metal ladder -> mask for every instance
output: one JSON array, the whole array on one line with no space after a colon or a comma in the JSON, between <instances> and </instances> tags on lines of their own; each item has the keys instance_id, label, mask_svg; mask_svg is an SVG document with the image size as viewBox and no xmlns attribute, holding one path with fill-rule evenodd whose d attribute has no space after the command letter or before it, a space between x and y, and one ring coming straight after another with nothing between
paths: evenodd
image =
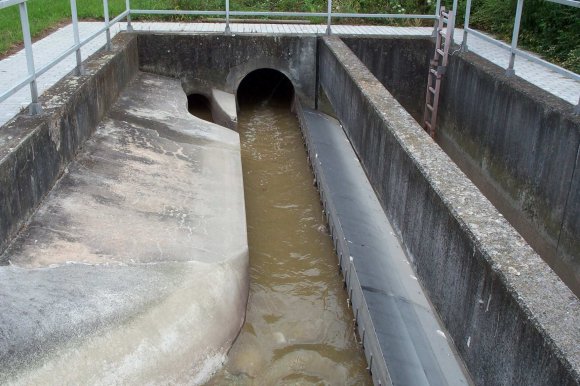
<instances>
[{"instance_id":1,"label":"metal ladder","mask_svg":"<svg viewBox=\"0 0 580 386\"><path fill-rule=\"evenodd\" d=\"M454 11L447 11L442 6L436 28L436 44L433 58L430 62L427 85L424 115L424 122L423 127L429 133L432 138L435 138L441 83L442 78L446 71L448 59L449 51L453 41L453 33L455 18Z\"/></svg>"}]
</instances>

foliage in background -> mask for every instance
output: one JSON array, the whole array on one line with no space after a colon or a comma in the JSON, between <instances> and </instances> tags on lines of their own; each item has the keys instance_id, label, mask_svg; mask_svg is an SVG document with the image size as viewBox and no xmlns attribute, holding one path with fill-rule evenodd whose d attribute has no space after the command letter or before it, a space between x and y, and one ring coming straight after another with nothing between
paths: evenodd
<instances>
[{"instance_id":1,"label":"foliage in background","mask_svg":"<svg viewBox=\"0 0 580 386\"><path fill-rule=\"evenodd\" d=\"M558 64L580 74L580 8L576 8L553 3L543 0L526 0L524 4L518 46L539 54L550 61ZM509 43L511 42L512 33L516 10L517 0L472 0L472 14L470 23L473 28L487 32ZM459 4L460 14L458 25L462 26L466 0L460 0Z\"/></svg>"},{"instance_id":2,"label":"foliage in background","mask_svg":"<svg viewBox=\"0 0 580 386\"><path fill-rule=\"evenodd\" d=\"M580 74L580 9L547 2L543 0L525 0L520 37L520 46L524 48L540 54L544 57ZM509 43L511 38L517 0L473 0L471 23L472 27L489 33ZM337 12L380 13L414 13L419 14L434 13L436 0L333 0L333 9ZM28 0L30 22L33 36L38 36L48 29L70 20L70 0ZM326 0L231 0L231 10L326 12ZM131 8L136 9L200 9L223 10L225 0L131 0ZM0 10L0 55L22 40L17 7ZM102 0L77 0L79 18L103 20ZM359 23L421 25L431 25L431 22L418 20L336 19L332 23ZM125 0L109 0L111 18L123 11L125 7ZM462 26L466 0L459 0L458 28ZM166 19L190 20L195 18L189 17L161 17ZM442 3L450 9L453 0L443 0ZM154 16L141 16L136 19L150 19ZM320 19L310 19L314 22L325 22Z\"/></svg>"}]
</instances>

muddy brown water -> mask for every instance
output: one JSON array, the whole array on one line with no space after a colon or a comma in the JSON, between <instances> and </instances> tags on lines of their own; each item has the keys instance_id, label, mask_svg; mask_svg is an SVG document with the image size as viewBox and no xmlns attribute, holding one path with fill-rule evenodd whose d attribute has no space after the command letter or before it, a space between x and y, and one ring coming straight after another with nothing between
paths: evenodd
<instances>
[{"instance_id":1,"label":"muddy brown water","mask_svg":"<svg viewBox=\"0 0 580 386\"><path fill-rule=\"evenodd\" d=\"M249 298L245 325L230 352L225 366L208 384L213 385L231 384L248 385L316 384L321 385L372 385L361 347L356 340L352 318L330 237L327 231L318 193L313 184L313 176L309 167L297 119L291 112L288 105L279 101L243 106L238 119L241 141L251 270Z\"/></svg>"}]
</instances>

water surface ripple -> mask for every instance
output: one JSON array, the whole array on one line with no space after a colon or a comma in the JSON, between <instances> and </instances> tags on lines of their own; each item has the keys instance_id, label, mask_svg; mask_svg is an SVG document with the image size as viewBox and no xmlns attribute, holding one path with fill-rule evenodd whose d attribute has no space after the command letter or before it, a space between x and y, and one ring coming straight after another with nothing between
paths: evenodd
<instances>
[{"instance_id":1,"label":"water surface ripple","mask_svg":"<svg viewBox=\"0 0 580 386\"><path fill-rule=\"evenodd\" d=\"M313 176L307 162L307 157L296 118L286 106L271 102L244 106L239 116L251 269L251 280L246 322L230 353L225 368L211 380L209 384L272 385L315 384L320 385L359 385L372 384L360 345L356 342L351 311L348 306L331 240L326 228L318 193L313 185Z\"/></svg>"}]
</instances>

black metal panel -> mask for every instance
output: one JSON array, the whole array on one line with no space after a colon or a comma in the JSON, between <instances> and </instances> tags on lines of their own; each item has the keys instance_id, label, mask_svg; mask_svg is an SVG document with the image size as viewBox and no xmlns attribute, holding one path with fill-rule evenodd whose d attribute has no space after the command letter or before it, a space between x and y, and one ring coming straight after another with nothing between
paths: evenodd
<instances>
[{"instance_id":1,"label":"black metal panel","mask_svg":"<svg viewBox=\"0 0 580 386\"><path fill-rule=\"evenodd\" d=\"M463 368L420 286L397 238L349 142L338 121L315 110L297 107L312 166L315 173L340 261L359 334L376 384L415 385L433 385L468 384Z\"/></svg>"}]
</instances>

